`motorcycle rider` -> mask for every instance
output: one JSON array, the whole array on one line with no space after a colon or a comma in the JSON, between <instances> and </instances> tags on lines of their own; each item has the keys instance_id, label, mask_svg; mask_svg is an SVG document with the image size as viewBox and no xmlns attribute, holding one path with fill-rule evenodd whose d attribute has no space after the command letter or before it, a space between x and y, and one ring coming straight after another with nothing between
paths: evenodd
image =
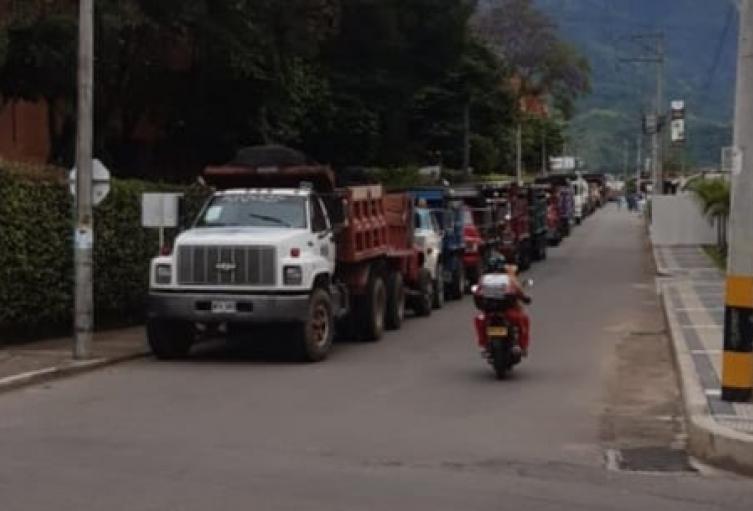
<instances>
[{"instance_id":1,"label":"motorcycle rider","mask_svg":"<svg viewBox=\"0 0 753 511\"><path fill-rule=\"evenodd\" d=\"M531 303L530 297L526 295L517 277L518 273L518 267L508 263L502 254L495 254L489 260L489 274L506 274L510 280L512 291L517 297L518 301L516 306L507 310L505 314L506 319L517 328L519 334L518 338L519 348L523 357L527 357L530 340L530 319L520 302L527 304ZM484 350L487 344L487 339L485 319L485 314L481 311L475 318L475 325L478 344Z\"/></svg>"}]
</instances>

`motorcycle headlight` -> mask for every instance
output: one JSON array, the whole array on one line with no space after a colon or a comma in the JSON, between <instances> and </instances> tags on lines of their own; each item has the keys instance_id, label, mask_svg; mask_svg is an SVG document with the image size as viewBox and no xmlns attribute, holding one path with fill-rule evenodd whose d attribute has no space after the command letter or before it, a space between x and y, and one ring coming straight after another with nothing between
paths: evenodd
<instances>
[{"instance_id":1,"label":"motorcycle headlight","mask_svg":"<svg viewBox=\"0 0 753 511\"><path fill-rule=\"evenodd\" d=\"M284 269L284 284L290 286L298 286L302 284L303 274L301 266L286 266Z\"/></svg>"},{"instance_id":2,"label":"motorcycle headlight","mask_svg":"<svg viewBox=\"0 0 753 511\"><path fill-rule=\"evenodd\" d=\"M172 269L171 265L167 264L160 264L156 266L155 273L155 280L157 284L166 285L171 283L172 279Z\"/></svg>"}]
</instances>

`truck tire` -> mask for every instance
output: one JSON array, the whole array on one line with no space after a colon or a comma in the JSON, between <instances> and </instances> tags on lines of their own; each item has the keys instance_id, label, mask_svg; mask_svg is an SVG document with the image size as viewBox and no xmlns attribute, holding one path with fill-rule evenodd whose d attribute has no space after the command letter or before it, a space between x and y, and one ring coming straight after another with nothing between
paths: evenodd
<instances>
[{"instance_id":1,"label":"truck tire","mask_svg":"<svg viewBox=\"0 0 753 511\"><path fill-rule=\"evenodd\" d=\"M540 238L536 240L536 261L542 261L546 260L547 256L547 245L545 236Z\"/></svg>"},{"instance_id":2,"label":"truck tire","mask_svg":"<svg viewBox=\"0 0 753 511\"><path fill-rule=\"evenodd\" d=\"M475 266L469 268L466 274L467 287L466 291L469 291L471 286L479 283L481 277L483 272L481 262Z\"/></svg>"},{"instance_id":3,"label":"truck tire","mask_svg":"<svg viewBox=\"0 0 753 511\"><path fill-rule=\"evenodd\" d=\"M331 297L324 289L315 289L309 301L309 312L306 321L300 326L299 343L301 357L306 362L318 362L324 360L330 351L334 335L334 322Z\"/></svg>"},{"instance_id":4,"label":"truck tire","mask_svg":"<svg viewBox=\"0 0 753 511\"><path fill-rule=\"evenodd\" d=\"M531 249L530 240L522 243L519 247L518 252L518 266L521 271L525 271L530 269L532 261L531 260Z\"/></svg>"},{"instance_id":5,"label":"truck tire","mask_svg":"<svg viewBox=\"0 0 753 511\"><path fill-rule=\"evenodd\" d=\"M437 310L442 308L444 305L444 277L443 268L442 264L438 264L436 268L435 274L435 278L433 284L432 307Z\"/></svg>"},{"instance_id":6,"label":"truck tire","mask_svg":"<svg viewBox=\"0 0 753 511\"><path fill-rule=\"evenodd\" d=\"M384 331L385 313L387 297L386 288L382 276L372 270L367 285L366 293L360 301L359 312L359 321L362 340L369 342L374 342L381 339Z\"/></svg>"},{"instance_id":7,"label":"truck tire","mask_svg":"<svg viewBox=\"0 0 753 511\"><path fill-rule=\"evenodd\" d=\"M386 289L387 294L385 320L385 327L389 330L397 330L401 328L404 319L405 311L405 289L402 274L396 271L390 273L387 278Z\"/></svg>"},{"instance_id":8,"label":"truck tire","mask_svg":"<svg viewBox=\"0 0 753 511\"><path fill-rule=\"evenodd\" d=\"M187 356L194 341L195 332L192 324L184 321L172 321L156 319L150 319L147 323L147 339L151 350L157 359L162 360L173 360L183 358Z\"/></svg>"},{"instance_id":9,"label":"truck tire","mask_svg":"<svg viewBox=\"0 0 753 511\"><path fill-rule=\"evenodd\" d=\"M447 291L448 298L455 300L461 300L465 292L466 288L465 269L461 261L458 265L458 269L454 272L452 281Z\"/></svg>"},{"instance_id":10,"label":"truck tire","mask_svg":"<svg viewBox=\"0 0 753 511\"><path fill-rule=\"evenodd\" d=\"M421 269L418 278L418 296L415 297L415 301L413 305L414 310L417 315L425 317L430 316L432 312L432 307L433 299L432 295L433 291L433 286L431 276L429 271L425 269Z\"/></svg>"}]
</instances>

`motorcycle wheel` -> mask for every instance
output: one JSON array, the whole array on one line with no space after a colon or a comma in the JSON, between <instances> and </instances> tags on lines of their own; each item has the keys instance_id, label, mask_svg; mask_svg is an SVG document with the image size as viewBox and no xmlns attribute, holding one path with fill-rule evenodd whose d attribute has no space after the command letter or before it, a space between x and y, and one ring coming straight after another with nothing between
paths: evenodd
<instances>
[{"instance_id":1,"label":"motorcycle wheel","mask_svg":"<svg viewBox=\"0 0 753 511\"><path fill-rule=\"evenodd\" d=\"M500 341L492 341L491 347L492 351L492 364L497 380L503 380L507 378L508 374L512 367L511 361L511 353L509 353L509 349Z\"/></svg>"}]
</instances>

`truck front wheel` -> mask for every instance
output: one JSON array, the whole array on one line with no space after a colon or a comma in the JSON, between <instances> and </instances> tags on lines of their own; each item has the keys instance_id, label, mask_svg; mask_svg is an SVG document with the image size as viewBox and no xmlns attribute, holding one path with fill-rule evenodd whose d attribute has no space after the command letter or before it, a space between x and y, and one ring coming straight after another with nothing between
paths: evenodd
<instances>
[{"instance_id":1,"label":"truck front wheel","mask_svg":"<svg viewBox=\"0 0 753 511\"><path fill-rule=\"evenodd\" d=\"M334 334L332 305L330 295L322 289L315 289L310 299L308 316L301 327L300 339L302 356L306 362L318 362L325 359L331 348Z\"/></svg>"},{"instance_id":2,"label":"truck front wheel","mask_svg":"<svg viewBox=\"0 0 753 511\"><path fill-rule=\"evenodd\" d=\"M433 295L433 284L430 272L425 269L421 269L418 278L418 295L414 299L413 309L418 316L430 316L432 311Z\"/></svg>"},{"instance_id":3,"label":"truck front wheel","mask_svg":"<svg viewBox=\"0 0 753 511\"><path fill-rule=\"evenodd\" d=\"M383 278L379 274L372 272L368 282L366 292L360 303L360 307L359 322L363 339L371 342L380 340L383 335L386 303L387 299L387 294Z\"/></svg>"},{"instance_id":4,"label":"truck front wheel","mask_svg":"<svg viewBox=\"0 0 753 511\"><path fill-rule=\"evenodd\" d=\"M172 321L156 319L150 319L147 324L147 339L150 347L154 355L161 360L172 360L182 358L187 356L194 341L195 331L192 324L184 321Z\"/></svg>"},{"instance_id":5,"label":"truck front wheel","mask_svg":"<svg viewBox=\"0 0 753 511\"><path fill-rule=\"evenodd\" d=\"M439 263L436 268L435 275L435 279L433 285L433 294L432 305L434 309L441 309L444 305L444 275L443 266Z\"/></svg>"}]
</instances>

